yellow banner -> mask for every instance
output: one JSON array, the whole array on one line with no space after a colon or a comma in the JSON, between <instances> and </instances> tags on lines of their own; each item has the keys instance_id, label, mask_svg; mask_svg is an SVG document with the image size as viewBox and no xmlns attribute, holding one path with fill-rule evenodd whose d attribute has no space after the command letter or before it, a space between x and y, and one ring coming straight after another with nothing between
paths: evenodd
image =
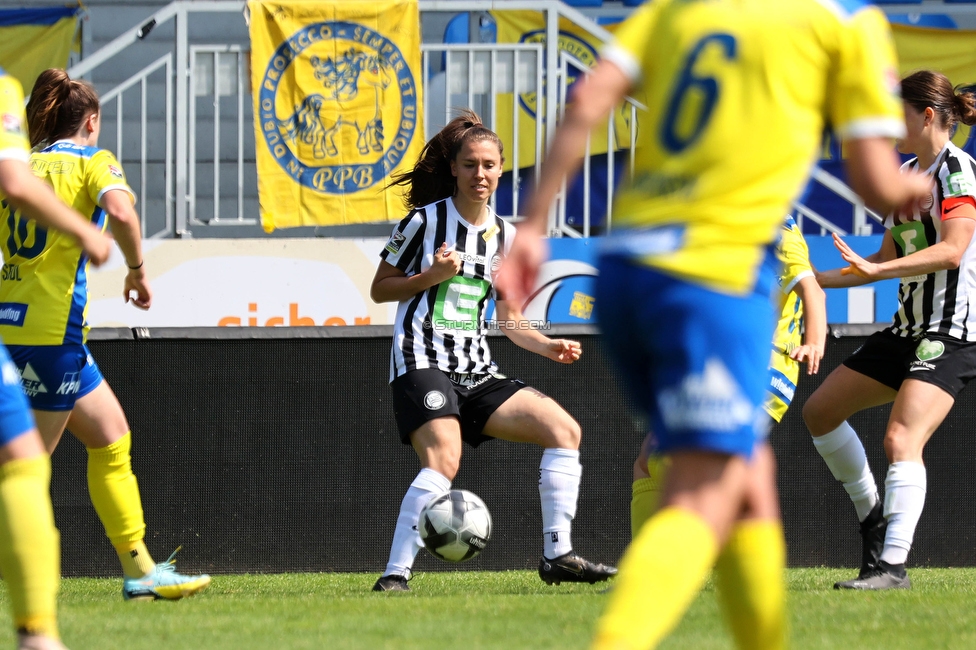
<instances>
[{"instance_id":1,"label":"yellow banner","mask_svg":"<svg viewBox=\"0 0 976 650\"><path fill-rule=\"evenodd\" d=\"M386 189L392 172L413 167L423 146L419 7L416 0L313 2L299 0L249 1L251 62L255 117L258 182L262 224L266 231L289 227L388 221L404 216L400 191Z\"/></svg>"},{"instance_id":2,"label":"yellow banner","mask_svg":"<svg viewBox=\"0 0 976 650\"><path fill-rule=\"evenodd\" d=\"M518 102L518 126L519 140L518 163L520 168L535 165L536 142L535 133L537 115L545 116L545 104L535 92L525 92L516 97L511 93L498 94L496 125L498 134L506 146L513 142L513 102ZM545 43L545 21L543 13L538 11L506 11L490 12L497 25L497 43ZM558 44L560 50L571 56L587 67L593 67L603 43L565 18L560 18ZM630 140L630 109L622 106L614 112L614 133L617 149L627 146ZM607 124L605 122L594 130L591 136L591 154L607 153ZM570 66L568 84L573 83L582 72ZM506 160L505 169L509 170L511 166L511 155ZM612 31L613 27L604 25L605 29ZM547 137L543 133L543 147Z\"/></svg>"},{"instance_id":3,"label":"yellow banner","mask_svg":"<svg viewBox=\"0 0 976 650\"><path fill-rule=\"evenodd\" d=\"M43 7L34 9L0 9L0 67L20 82L26 95L30 93L37 76L47 68L66 68L71 51L78 51L78 7Z\"/></svg>"},{"instance_id":4,"label":"yellow banner","mask_svg":"<svg viewBox=\"0 0 976 650\"><path fill-rule=\"evenodd\" d=\"M956 30L919 28L894 23L892 27L902 77L914 71L923 69L934 70L946 75L954 85L976 85L976 32ZM956 145L962 147L970 137L971 127L961 124L952 140Z\"/></svg>"}]
</instances>

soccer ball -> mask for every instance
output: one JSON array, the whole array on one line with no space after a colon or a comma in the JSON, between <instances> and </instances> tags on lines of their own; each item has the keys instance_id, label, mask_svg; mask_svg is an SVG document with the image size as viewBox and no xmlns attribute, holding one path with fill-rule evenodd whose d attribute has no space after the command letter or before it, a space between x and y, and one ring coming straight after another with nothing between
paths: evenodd
<instances>
[{"instance_id":1,"label":"soccer ball","mask_svg":"<svg viewBox=\"0 0 976 650\"><path fill-rule=\"evenodd\" d=\"M422 541L429 552L439 559L450 562L462 562L474 558L485 548L490 537L492 523L490 514L484 502L477 495L465 490L452 490L443 494L433 497L421 511L419 519L419 531Z\"/></svg>"}]
</instances>

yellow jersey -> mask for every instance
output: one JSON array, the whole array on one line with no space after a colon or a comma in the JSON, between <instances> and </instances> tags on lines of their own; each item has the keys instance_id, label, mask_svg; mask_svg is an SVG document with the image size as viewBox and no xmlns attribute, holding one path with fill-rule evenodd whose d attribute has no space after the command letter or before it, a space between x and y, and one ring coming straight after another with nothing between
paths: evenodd
<instances>
[{"instance_id":1,"label":"yellow jersey","mask_svg":"<svg viewBox=\"0 0 976 650\"><path fill-rule=\"evenodd\" d=\"M86 318L88 303L88 258L72 237L58 231L45 229L4 203L0 215L0 243L3 247L5 263L0 281L0 335L7 344L43 346L85 342L88 329ZM113 154L106 150L60 141L30 156L30 164L34 174L49 183L62 200L104 230L107 223L106 213L98 204L106 191L120 189L132 194L119 163Z\"/></svg>"},{"instance_id":2,"label":"yellow jersey","mask_svg":"<svg viewBox=\"0 0 976 650\"><path fill-rule=\"evenodd\" d=\"M617 30L601 57L615 64L647 100L648 112L640 114L634 177L619 193L614 211L615 225L624 229L626 255L659 270L718 291L743 295L752 289L766 250L817 157L825 128L832 128L841 138L898 137L904 132L895 53L889 27L881 10L854 0L654 0L639 7Z\"/></svg>"},{"instance_id":3,"label":"yellow jersey","mask_svg":"<svg viewBox=\"0 0 976 650\"><path fill-rule=\"evenodd\" d=\"M807 245L799 228L791 216L787 216L780 231L780 238L776 249L777 257L782 266L777 278L780 291L777 302L779 315L773 339L773 349L783 354L788 354L801 345L801 329L800 325L803 314L802 302L794 289L799 281L805 278L814 276Z\"/></svg>"}]
</instances>

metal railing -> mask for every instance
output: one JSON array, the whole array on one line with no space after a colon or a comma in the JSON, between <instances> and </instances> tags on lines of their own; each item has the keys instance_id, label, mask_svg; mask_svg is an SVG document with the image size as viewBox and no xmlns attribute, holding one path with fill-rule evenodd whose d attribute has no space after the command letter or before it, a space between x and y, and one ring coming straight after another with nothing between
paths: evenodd
<instances>
[{"instance_id":1,"label":"metal railing","mask_svg":"<svg viewBox=\"0 0 976 650\"><path fill-rule=\"evenodd\" d=\"M129 49L147 43L164 29L172 29L173 41L169 51L119 83L103 90L103 145L117 153L140 200L144 231L148 237L185 237L196 231L230 225L249 226L258 235L257 179L247 36L243 29L243 0L176 1L157 11L69 69L71 77L99 78L114 78L114 70L127 62ZM523 116L512 99L512 141L505 143L512 170L510 205L512 216L517 214L525 174L537 179L544 145L563 110L571 66L585 71L587 66L558 49L559 19L566 18L603 43L611 35L580 11L554 0L420 0L420 12L460 13L535 9L545 17L545 40L541 43L423 43L424 134L434 133L450 118L452 109L468 106L481 114L491 128L498 130L500 94L536 93L538 110L530 138L534 159L529 165L520 160ZM590 236L600 215L592 215L590 174L593 157L589 150L584 162L582 215L567 219L565 190L550 215L550 232L555 236ZM635 129L630 128L629 141L619 142L613 119L607 127L607 165L604 228L610 228L618 155L628 156L625 172L633 166ZM229 42L191 43L190 25L204 14L217 14L221 22L236 13L240 18L238 38L227 37ZM842 181L818 169L813 179L852 204L854 234L871 232L870 218L878 219ZM976 5L939 5L888 5L886 11L939 12L976 12ZM842 230L805 206L796 206L797 218L814 220L824 232ZM623 119L633 126L640 106L631 100L624 109Z\"/></svg>"},{"instance_id":2,"label":"metal railing","mask_svg":"<svg viewBox=\"0 0 976 650\"><path fill-rule=\"evenodd\" d=\"M132 160L129 150L132 140L125 137L123 127L127 113L125 97L137 93L138 105L137 109L139 125L138 152L138 182L130 175L128 181L136 193L143 217L143 235L150 238L169 237L173 233L173 166L172 135L173 56L169 52L101 96L103 124L103 145L109 145L119 160ZM149 89L151 80L161 76L164 90L163 144L161 185L154 182L155 191L162 193L162 227L147 224L146 214L152 210L151 206L160 204L151 200L150 177L149 135L152 113L149 102ZM114 143L108 142L114 134Z\"/></svg>"},{"instance_id":3,"label":"metal railing","mask_svg":"<svg viewBox=\"0 0 976 650\"><path fill-rule=\"evenodd\" d=\"M125 60L130 50L171 24L174 42L167 56L139 71L121 83L103 91L104 146L116 151L142 204L143 229L147 237L190 236L194 229L231 225L258 225L253 112L246 42L190 43L190 24L204 14L242 15L246 4L239 0L216 0L203 3L178 0L157 11L69 69L71 77L95 77ZM564 17L604 43L611 35L579 11L555 0L509 0L502 5L491 0L420 0L421 12L471 12L536 10L545 16L545 42L526 44L496 43L423 44L425 108L434 96L436 72L430 64L432 57L443 56L443 118L456 108L469 107L479 111L491 128L498 128L497 96L506 90L517 97L525 93L538 93L540 110L534 122L532 149L535 155L529 173L537 177L548 126L555 124L567 81L567 61L558 49L559 20ZM525 167L519 160L522 116L513 100L511 156L512 163L511 216L517 212ZM567 223L564 200L551 215L552 234L589 236L591 216L587 207L581 228ZM425 133L435 132L443 123L436 111L425 110ZM133 142L141 143L137 153L129 156ZM167 80L154 78L164 67ZM138 91L139 100L128 98Z\"/></svg>"}]
</instances>

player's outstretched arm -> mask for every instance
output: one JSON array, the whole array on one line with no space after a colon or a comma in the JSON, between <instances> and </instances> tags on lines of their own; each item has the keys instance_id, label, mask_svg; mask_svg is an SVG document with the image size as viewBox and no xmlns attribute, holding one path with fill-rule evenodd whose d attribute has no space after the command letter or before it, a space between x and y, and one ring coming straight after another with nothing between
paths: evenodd
<instances>
[{"instance_id":1,"label":"player's outstretched arm","mask_svg":"<svg viewBox=\"0 0 976 650\"><path fill-rule=\"evenodd\" d=\"M534 327L533 323L526 318L516 304L508 300L497 300L496 305L495 316L499 327L507 337L520 347L527 350L561 363L569 364L579 359L582 353L579 342L565 339L551 339Z\"/></svg>"},{"instance_id":2,"label":"player's outstretched arm","mask_svg":"<svg viewBox=\"0 0 976 650\"><path fill-rule=\"evenodd\" d=\"M818 372L821 360L824 354L827 331L825 293L814 277L808 276L799 280L793 288L802 302L803 306L804 332L802 345L791 352L790 357L801 363L806 363L808 376Z\"/></svg>"},{"instance_id":3,"label":"player's outstretched arm","mask_svg":"<svg viewBox=\"0 0 976 650\"><path fill-rule=\"evenodd\" d=\"M101 205L108 215L110 228L122 252L128 269L123 288L125 301L131 301L136 307L146 310L151 306L152 294L148 283L142 250L141 224L137 213L134 208L132 196L126 191L118 189L110 189L104 193L101 199Z\"/></svg>"},{"instance_id":4,"label":"player's outstretched arm","mask_svg":"<svg viewBox=\"0 0 976 650\"><path fill-rule=\"evenodd\" d=\"M21 160L11 159L0 160L0 192L12 206L45 228L60 230L75 238L93 263L98 267L107 260L111 251L111 240L100 229L64 203L57 197L51 187L33 175L27 164Z\"/></svg>"},{"instance_id":5,"label":"player's outstretched arm","mask_svg":"<svg viewBox=\"0 0 976 650\"><path fill-rule=\"evenodd\" d=\"M976 219L965 217L945 219L942 224L942 239L934 245L913 251L901 257L896 256L877 263L870 263L857 256L843 240L834 235L834 242L844 259L850 263L849 273L865 278L871 281L924 275L942 270L958 268L964 253L967 249L976 230Z\"/></svg>"},{"instance_id":6,"label":"player's outstretched arm","mask_svg":"<svg viewBox=\"0 0 976 650\"><path fill-rule=\"evenodd\" d=\"M823 289L846 288L864 285L874 281L852 272L851 267L847 266L824 271L815 271L816 280ZM890 231L885 231L880 249L875 253L861 259L867 263L878 264L897 257L894 241Z\"/></svg>"},{"instance_id":7,"label":"player's outstretched arm","mask_svg":"<svg viewBox=\"0 0 976 650\"><path fill-rule=\"evenodd\" d=\"M885 137L850 138L844 142L847 149L846 169L851 186L864 200L868 206L883 214L913 206L922 200L931 196L933 181L927 174L916 172L901 173L900 168L900 161L892 145L892 139Z\"/></svg>"}]
</instances>

